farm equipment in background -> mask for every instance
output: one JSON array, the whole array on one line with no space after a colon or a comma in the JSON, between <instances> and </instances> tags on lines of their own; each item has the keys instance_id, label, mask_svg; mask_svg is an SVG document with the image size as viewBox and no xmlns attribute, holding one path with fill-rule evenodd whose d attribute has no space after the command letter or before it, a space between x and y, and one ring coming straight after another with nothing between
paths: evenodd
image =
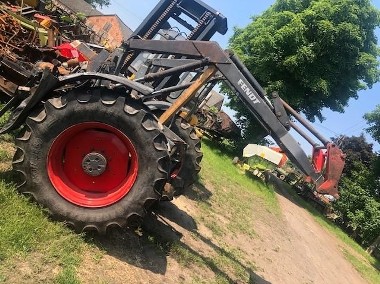
<instances>
[{"instance_id":1,"label":"farm equipment in background","mask_svg":"<svg viewBox=\"0 0 380 284\"><path fill-rule=\"evenodd\" d=\"M221 110L224 100L224 96L213 90L211 90L205 98L201 100L201 102L196 113L197 121L198 119L196 126L204 133L213 139L217 139L219 140L223 138L232 139L237 139L241 138L241 131L237 125L233 121L228 114Z\"/></svg>"},{"instance_id":2,"label":"farm equipment in background","mask_svg":"<svg viewBox=\"0 0 380 284\"><path fill-rule=\"evenodd\" d=\"M193 183L200 168L199 163L202 157L199 138L190 124L203 100L217 81L222 80L227 83L282 149L286 155L315 185L314 191L338 197L337 185L344 165L344 155L338 147L318 134L303 118L274 93L270 100L252 75L234 54L221 49L217 43L208 41L216 32L226 34L228 22L224 16L199 0L161 0L122 48L110 53L104 50L91 57L87 65L69 68L70 74L62 76L57 67L63 67L59 60L53 61L53 68L39 68L19 56L13 60L6 56L0 58L1 91L8 99L0 114L11 111L10 118L0 131L4 133L21 128L20 135L16 140L17 149L13 162L13 167L23 181L19 188L21 192L31 195L37 202L48 209L53 218L64 221L77 231L92 230L103 232L114 226L137 226L151 206L159 200L170 200L174 194L180 194ZM295 127L289 117L288 112L297 119L322 142L321 147L301 131L303 136L315 147L312 164L299 145L289 133L290 126ZM179 25L187 29L186 40L175 40L182 32L178 32ZM14 77L9 79L7 70L14 68Z\"/></svg>"},{"instance_id":3,"label":"farm equipment in background","mask_svg":"<svg viewBox=\"0 0 380 284\"><path fill-rule=\"evenodd\" d=\"M262 179L266 179L264 173L269 172L275 173L276 169L282 167L286 163L287 159L286 155L280 153L266 146L259 145L255 144L248 144L243 150L243 159L241 160L237 157L233 158L233 163L238 165L244 170L248 171L252 174ZM285 179L285 175L284 178L279 179Z\"/></svg>"},{"instance_id":4,"label":"farm equipment in background","mask_svg":"<svg viewBox=\"0 0 380 284\"><path fill-rule=\"evenodd\" d=\"M316 207L319 210L323 213L330 213L331 202L335 200L333 196L326 194L320 194L313 189L313 184L310 184L302 173L289 162L287 157L283 152L280 147L274 146L266 146L254 144L248 144L243 150L242 160L237 157L233 158L233 164L237 165L239 168L267 182L268 175L269 173L290 185L293 190L299 195L306 200L313 203Z\"/></svg>"}]
</instances>

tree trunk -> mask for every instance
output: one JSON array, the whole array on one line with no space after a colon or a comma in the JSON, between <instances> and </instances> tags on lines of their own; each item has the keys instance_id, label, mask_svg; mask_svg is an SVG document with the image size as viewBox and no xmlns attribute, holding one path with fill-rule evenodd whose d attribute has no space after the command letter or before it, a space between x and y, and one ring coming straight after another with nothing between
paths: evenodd
<instances>
[{"instance_id":1,"label":"tree trunk","mask_svg":"<svg viewBox=\"0 0 380 284\"><path fill-rule=\"evenodd\" d=\"M373 253L380 244L380 234L371 245L367 248L367 252L372 255Z\"/></svg>"}]
</instances>

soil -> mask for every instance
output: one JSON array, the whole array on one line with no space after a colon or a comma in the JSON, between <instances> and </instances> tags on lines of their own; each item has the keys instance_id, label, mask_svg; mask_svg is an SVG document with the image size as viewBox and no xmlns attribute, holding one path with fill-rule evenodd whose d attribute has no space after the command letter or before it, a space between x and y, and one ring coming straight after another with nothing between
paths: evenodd
<instances>
[{"instance_id":1,"label":"soil","mask_svg":"<svg viewBox=\"0 0 380 284\"><path fill-rule=\"evenodd\" d=\"M253 213L261 215L254 219L255 236L225 234L222 239L224 246L213 238L213 233L200 222L195 222L192 216L196 216L199 211L197 202L185 196L181 196L172 202L165 202L147 219L142 236L129 231L115 231L106 237L96 237L90 241L103 251L98 254L88 251L83 257L83 262L78 273L84 283L277 283L367 283L344 257L343 252L344 244L334 236L319 225L307 211L296 204L282 188L281 180L274 180L281 212L275 219L272 214L259 209ZM204 266L191 263L183 263L164 246L170 243L179 244L202 262ZM217 253L223 254L228 262L243 268L245 276L239 277L227 268L210 261ZM224 249L226 243L240 251L242 257L238 258ZM223 216L214 216L222 220ZM206 187L212 192L212 188Z\"/></svg>"}]
</instances>

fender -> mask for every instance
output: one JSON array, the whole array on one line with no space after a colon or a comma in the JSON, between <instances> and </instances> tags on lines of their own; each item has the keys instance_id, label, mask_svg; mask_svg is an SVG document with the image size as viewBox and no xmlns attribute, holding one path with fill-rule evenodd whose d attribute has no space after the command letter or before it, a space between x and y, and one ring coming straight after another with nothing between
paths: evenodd
<instances>
[{"instance_id":1,"label":"fender","mask_svg":"<svg viewBox=\"0 0 380 284\"><path fill-rule=\"evenodd\" d=\"M64 86L71 83L95 79L105 80L115 82L135 90L144 95L150 95L154 90L142 84L128 79L124 77L108 74L94 72L78 73L57 77L52 74L50 70L44 69L39 85L31 90L31 95L22 101L13 111L8 121L0 130L0 134L4 134L21 126L24 122L33 108L42 101L47 99L53 91L60 87Z\"/></svg>"},{"instance_id":2,"label":"fender","mask_svg":"<svg viewBox=\"0 0 380 284\"><path fill-rule=\"evenodd\" d=\"M160 110L164 111L168 109L172 104L168 102L164 101L145 101L144 104L152 111Z\"/></svg>"}]
</instances>

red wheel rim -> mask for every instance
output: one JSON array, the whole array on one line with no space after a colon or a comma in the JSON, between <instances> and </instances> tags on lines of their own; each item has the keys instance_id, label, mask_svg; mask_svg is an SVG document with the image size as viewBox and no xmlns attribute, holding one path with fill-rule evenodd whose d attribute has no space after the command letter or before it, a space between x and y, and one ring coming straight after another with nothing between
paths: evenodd
<instances>
[{"instance_id":1,"label":"red wheel rim","mask_svg":"<svg viewBox=\"0 0 380 284\"><path fill-rule=\"evenodd\" d=\"M117 202L125 196L131 189L136 179L138 170L138 158L137 153L132 143L127 136L117 129L107 124L96 122L84 122L73 126L65 130L54 140L48 154L47 161L47 173L52 184L58 193L68 201L79 206L86 207L103 207L111 205Z\"/></svg>"}]
</instances>

